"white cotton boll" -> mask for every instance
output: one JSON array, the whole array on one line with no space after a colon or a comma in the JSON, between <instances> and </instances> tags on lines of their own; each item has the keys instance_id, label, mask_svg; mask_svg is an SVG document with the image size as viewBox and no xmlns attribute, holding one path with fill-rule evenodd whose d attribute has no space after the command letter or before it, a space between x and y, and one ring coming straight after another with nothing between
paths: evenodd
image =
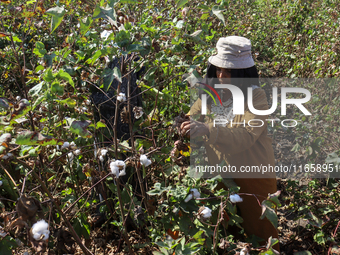
<instances>
[{"instance_id":1,"label":"white cotton boll","mask_svg":"<svg viewBox=\"0 0 340 255\"><path fill-rule=\"evenodd\" d=\"M123 93L119 93L118 98L117 96L117 100L121 102L126 101L126 95Z\"/></svg>"},{"instance_id":2,"label":"white cotton boll","mask_svg":"<svg viewBox=\"0 0 340 255\"><path fill-rule=\"evenodd\" d=\"M99 156L99 160L102 162L104 162L104 158L101 154L101 156Z\"/></svg>"},{"instance_id":3,"label":"white cotton boll","mask_svg":"<svg viewBox=\"0 0 340 255\"><path fill-rule=\"evenodd\" d=\"M72 141L69 145L72 150L73 148L73 150L77 148L77 147L74 141Z\"/></svg>"},{"instance_id":4,"label":"white cotton boll","mask_svg":"<svg viewBox=\"0 0 340 255\"><path fill-rule=\"evenodd\" d=\"M20 101L21 99L20 95L19 97L18 95L16 98L17 101Z\"/></svg>"},{"instance_id":5,"label":"white cotton boll","mask_svg":"<svg viewBox=\"0 0 340 255\"><path fill-rule=\"evenodd\" d=\"M126 166L124 161L120 160L116 160L116 161L110 163L110 167L112 174L113 174L117 177L127 174L125 172L125 168ZM121 170L121 175L120 173Z\"/></svg>"},{"instance_id":6,"label":"white cotton boll","mask_svg":"<svg viewBox=\"0 0 340 255\"><path fill-rule=\"evenodd\" d=\"M190 191L193 195L194 198L200 198L200 192L196 189L190 189Z\"/></svg>"},{"instance_id":7,"label":"white cotton boll","mask_svg":"<svg viewBox=\"0 0 340 255\"><path fill-rule=\"evenodd\" d=\"M184 201L185 202L187 203L189 201L193 198L193 195L191 194L189 194Z\"/></svg>"},{"instance_id":8,"label":"white cotton boll","mask_svg":"<svg viewBox=\"0 0 340 255\"><path fill-rule=\"evenodd\" d=\"M1 158L4 160L6 160L14 156L13 155L12 153L8 153Z\"/></svg>"},{"instance_id":9,"label":"white cotton boll","mask_svg":"<svg viewBox=\"0 0 340 255\"><path fill-rule=\"evenodd\" d=\"M4 185L3 184L2 180L1 182L0 180L0 186Z\"/></svg>"},{"instance_id":10,"label":"white cotton boll","mask_svg":"<svg viewBox=\"0 0 340 255\"><path fill-rule=\"evenodd\" d=\"M151 160L147 158L147 156L143 154L143 155L140 156L140 162L143 166L147 167L147 166L151 165L152 161Z\"/></svg>"},{"instance_id":11,"label":"white cotton boll","mask_svg":"<svg viewBox=\"0 0 340 255\"><path fill-rule=\"evenodd\" d=\"M91 105L91 100L85 100L85 104L87 105Z\"/></svg>"},{"instance_id":12,"label":"white cotton boll","mask_svg":"<svg viewBox=\"0 0 340 255\"><path fill-rule=\"evenodd\" d=\"M48 229L48 224L45 220L41 220L33 224L31 231L34 239L40 241L38 240L42 240L46 241L49 237L49 235L50 231Z\"/></svg>"},{"instance_id":13,"label":"white cotton boll","mask_svg":"<svg viewBox=\"0 0 340 255\"><path fill-rule=\"evenodd\" d=\"M73 152L75 156L79 156L81 154L81 150L79 149L78 149Z\"/></svg>"},{"instance_id":14,"label":"white cotton boll","mask_svg":"<svg viewBox=\"0 0 340 255\"><path fill-rule=\"evenodd\" d=\"M101 149L101 156L106 156L106 155L108 151L107 149Z\"/></svg>"},{"instance_id":15,"label":"white cotton boll","mask_svg":"<svg viewBox=\"0 0 340 255\"><path fill-rule=\"evenodd\" d=\"M68 158L68 161L71 162L72 162L74 158L74 154L71 152L67 154Z\"/></svg>"},{"instance_id":16,"label":"white cotton boll","mask_svg":"<svg viewBox=\"0 0 340 255\"><path fill-rule=\"evenodd\" d=\"M119 175L119 167L114 163L116 162L111 162L110 165L110 167L112 174L116 176L117 178Z\"/></svg>"},{"instance_id":17,"label":"white cotton boll","mask_svg":"<svg viewBox=\"0 0 340 255\"><path fill-rule=\"evenodd\" d=\"M68 148L70 145L70 143L68 142L64 142L61 148L61 150Z\"/></svg>"},{"instance_id":18,"label":"white cotton boll","mask_svg":"<svg viewBox=\"0 0 340 255\"><path fill-rule=\"evenodd\" d=\"M125 168L126 166L124 161L120 160L116 160L115 162L116 166L118 166L120 170L125 170Z\"/></svg>"},{"instance_id":19,"label":"white cotton boll","mask_svg":"<svg viewBox=\"0 0 340 255\"><path fill-rule=\"evenodd\" d=\"M243 199L237 194L233 194L235 195L230 195L230 197L229 198L232 203L243 202Z\"/></svg>"},{"instance_id":20,"label":"white cotton boll","mask_svg":"<svg viewBox=\"0 0 340 255\"><path fill-rule=\"evenodd\" d=\"M112 32L113 31L104 30L100 35L102 39L106 40L110 35Z\"/></svg>"},{"instance_id":21,"label":"white cotton boll","mask_svg":"<svg viewBox=\"0 0 340 255\"><path fill-rule=\"evenodd\" d=\"M213 211L207 207L204 207L204 208L201 213L202 214L200 214L202 218L207 219L208 219L212 216L211 212Z\"/></svg>"}]
</instances>

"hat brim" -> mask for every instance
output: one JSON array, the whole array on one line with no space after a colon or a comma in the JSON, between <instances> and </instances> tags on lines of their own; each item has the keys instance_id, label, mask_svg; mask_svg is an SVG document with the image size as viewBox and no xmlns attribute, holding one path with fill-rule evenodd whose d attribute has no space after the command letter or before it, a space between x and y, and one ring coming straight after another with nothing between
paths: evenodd
<instances>
[{"instance_id":1,"label":"hat brim","mask_svg":"<svg viewBox=\"0 0 340 255\"><path fill-rule=\"evenodd\" d=\"M244 69L252 67L255 65L253 58L251 56L249 57L236 57L232 60L224 59L219 58L218 55L214 55L214 56L209 57L208 61L213 65L220 68L233 69Z\"/></svg>"}]
</instances>

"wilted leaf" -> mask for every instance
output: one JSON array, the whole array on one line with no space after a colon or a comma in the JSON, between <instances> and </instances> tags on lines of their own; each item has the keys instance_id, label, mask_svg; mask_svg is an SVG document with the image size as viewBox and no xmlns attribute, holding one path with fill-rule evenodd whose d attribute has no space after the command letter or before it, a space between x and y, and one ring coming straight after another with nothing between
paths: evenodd
<instances>
[{"instance_id":1,"label":"wilted leaf","mask_svg":"<svg viewBox=\"0 0 340 255\"><path fill-rule=\"evenodd\" d=\"M10 35L0 32L0 37L6 37Z\"/></svg>"},{"instance_id":2,"label":"wilted leaf","mask_svg":"<svg viewBox=\"0 0 340 255\"><path fill-rule=\"evenodd\" d=\"M62 145L63 143L63 141L59 139L53 138L54 137L44 135L38 132L25 130L19 133L16 138L16 144L21 145L40 145L44 146L49 145Z\"/></svg>"},{"instance_id":3,"label":"wilted leaf","mask_svg":"<svg viewBox=\"0 0 340 255\"><path fill-rule=\"evenodd\" d=\"M4 133L6 134L2 134L0 137L0 146L3 146L8 147L8 143L10 142L12 138L10 133Z\"/></svg>"},{"instance_id":4,"label":"wilted leaf","mask_svg":"<svg viewBox=\"0 0 340 255\"><path fill-rule=\"evenodd\" d=\"M30 89L28 93L32 96L37 96L42 88L42 86L44 83L45 82L40 82L40 83L36 85L32 88Z\"/></svg>"},{"instance_id":5,"label":"wilted leaf","mask_svg":"<svg viewBox=\"0 0 340 255\"><path fill-rule=\"evenodd\" d=\"M0 97L0 107L7 110L9 108L9 104L7 99L2 97Z\"/></svg>"},{"instance_id":6,"label":"wilted leaf","mask_svg":"<svg viewBox=\"0 0 340 255\"><path fill-rule=\"evenodd\" d=\"M82 137L87 138L91 138L92 136L92 134L86 129L90 124L90 122L88 121L78 121L74 120L71 124L70 129L70 131L81 136Z\"/></svg>"},{"instance_id":7,"label":"wilted leaf","mask_svg":"<svg viewBox=\"0 0 340 255\"><path fill-rule=\"evenodd\" d=\"M45 12L48 14L52 16L51 29L51 33L59 26L66 12L64 8L62 7L53 7L55 8L51 8Z\"/></svg>"}]
</instances>

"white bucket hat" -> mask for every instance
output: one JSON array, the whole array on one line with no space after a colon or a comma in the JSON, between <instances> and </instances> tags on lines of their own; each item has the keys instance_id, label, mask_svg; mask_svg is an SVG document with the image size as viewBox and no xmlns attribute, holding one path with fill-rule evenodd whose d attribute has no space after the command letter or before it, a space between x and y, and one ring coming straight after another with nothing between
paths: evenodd
<instances>
[{"instance_id":1,"label":"white bucket hat","mask_svg":"<svg viewBox=\"0 0 340 255\"><path fill-rule=\"evenodd\" d=\"M216 45L217 51L217 55L211 56L208 61L215 66L222 68L233 69L244 69L249 68L255 65L251 53L251 41L245 37L235 36L230 36L226 37L223 37L219 39Z\"/></svg>"}]
</instances>

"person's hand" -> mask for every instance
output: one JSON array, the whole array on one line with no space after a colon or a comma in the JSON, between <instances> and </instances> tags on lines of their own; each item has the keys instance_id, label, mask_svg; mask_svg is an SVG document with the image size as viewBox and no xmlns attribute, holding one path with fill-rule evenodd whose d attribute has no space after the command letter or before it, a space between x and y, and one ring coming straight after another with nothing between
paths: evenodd
<instances>
[{"instance_id":1,"label":"person's hand","mask_svg":"<svg viewBox=\"0 0 340 255\"><path fill-rule=\"evenodd\" d=\"M204 123L192 120L188 121L186 121L182 123L180 127L181 133L183 136L187 136L191 138L199 137L200 136L209 135L210 132L209 129L208 125Z\"/></svg>"}]
</instances>

